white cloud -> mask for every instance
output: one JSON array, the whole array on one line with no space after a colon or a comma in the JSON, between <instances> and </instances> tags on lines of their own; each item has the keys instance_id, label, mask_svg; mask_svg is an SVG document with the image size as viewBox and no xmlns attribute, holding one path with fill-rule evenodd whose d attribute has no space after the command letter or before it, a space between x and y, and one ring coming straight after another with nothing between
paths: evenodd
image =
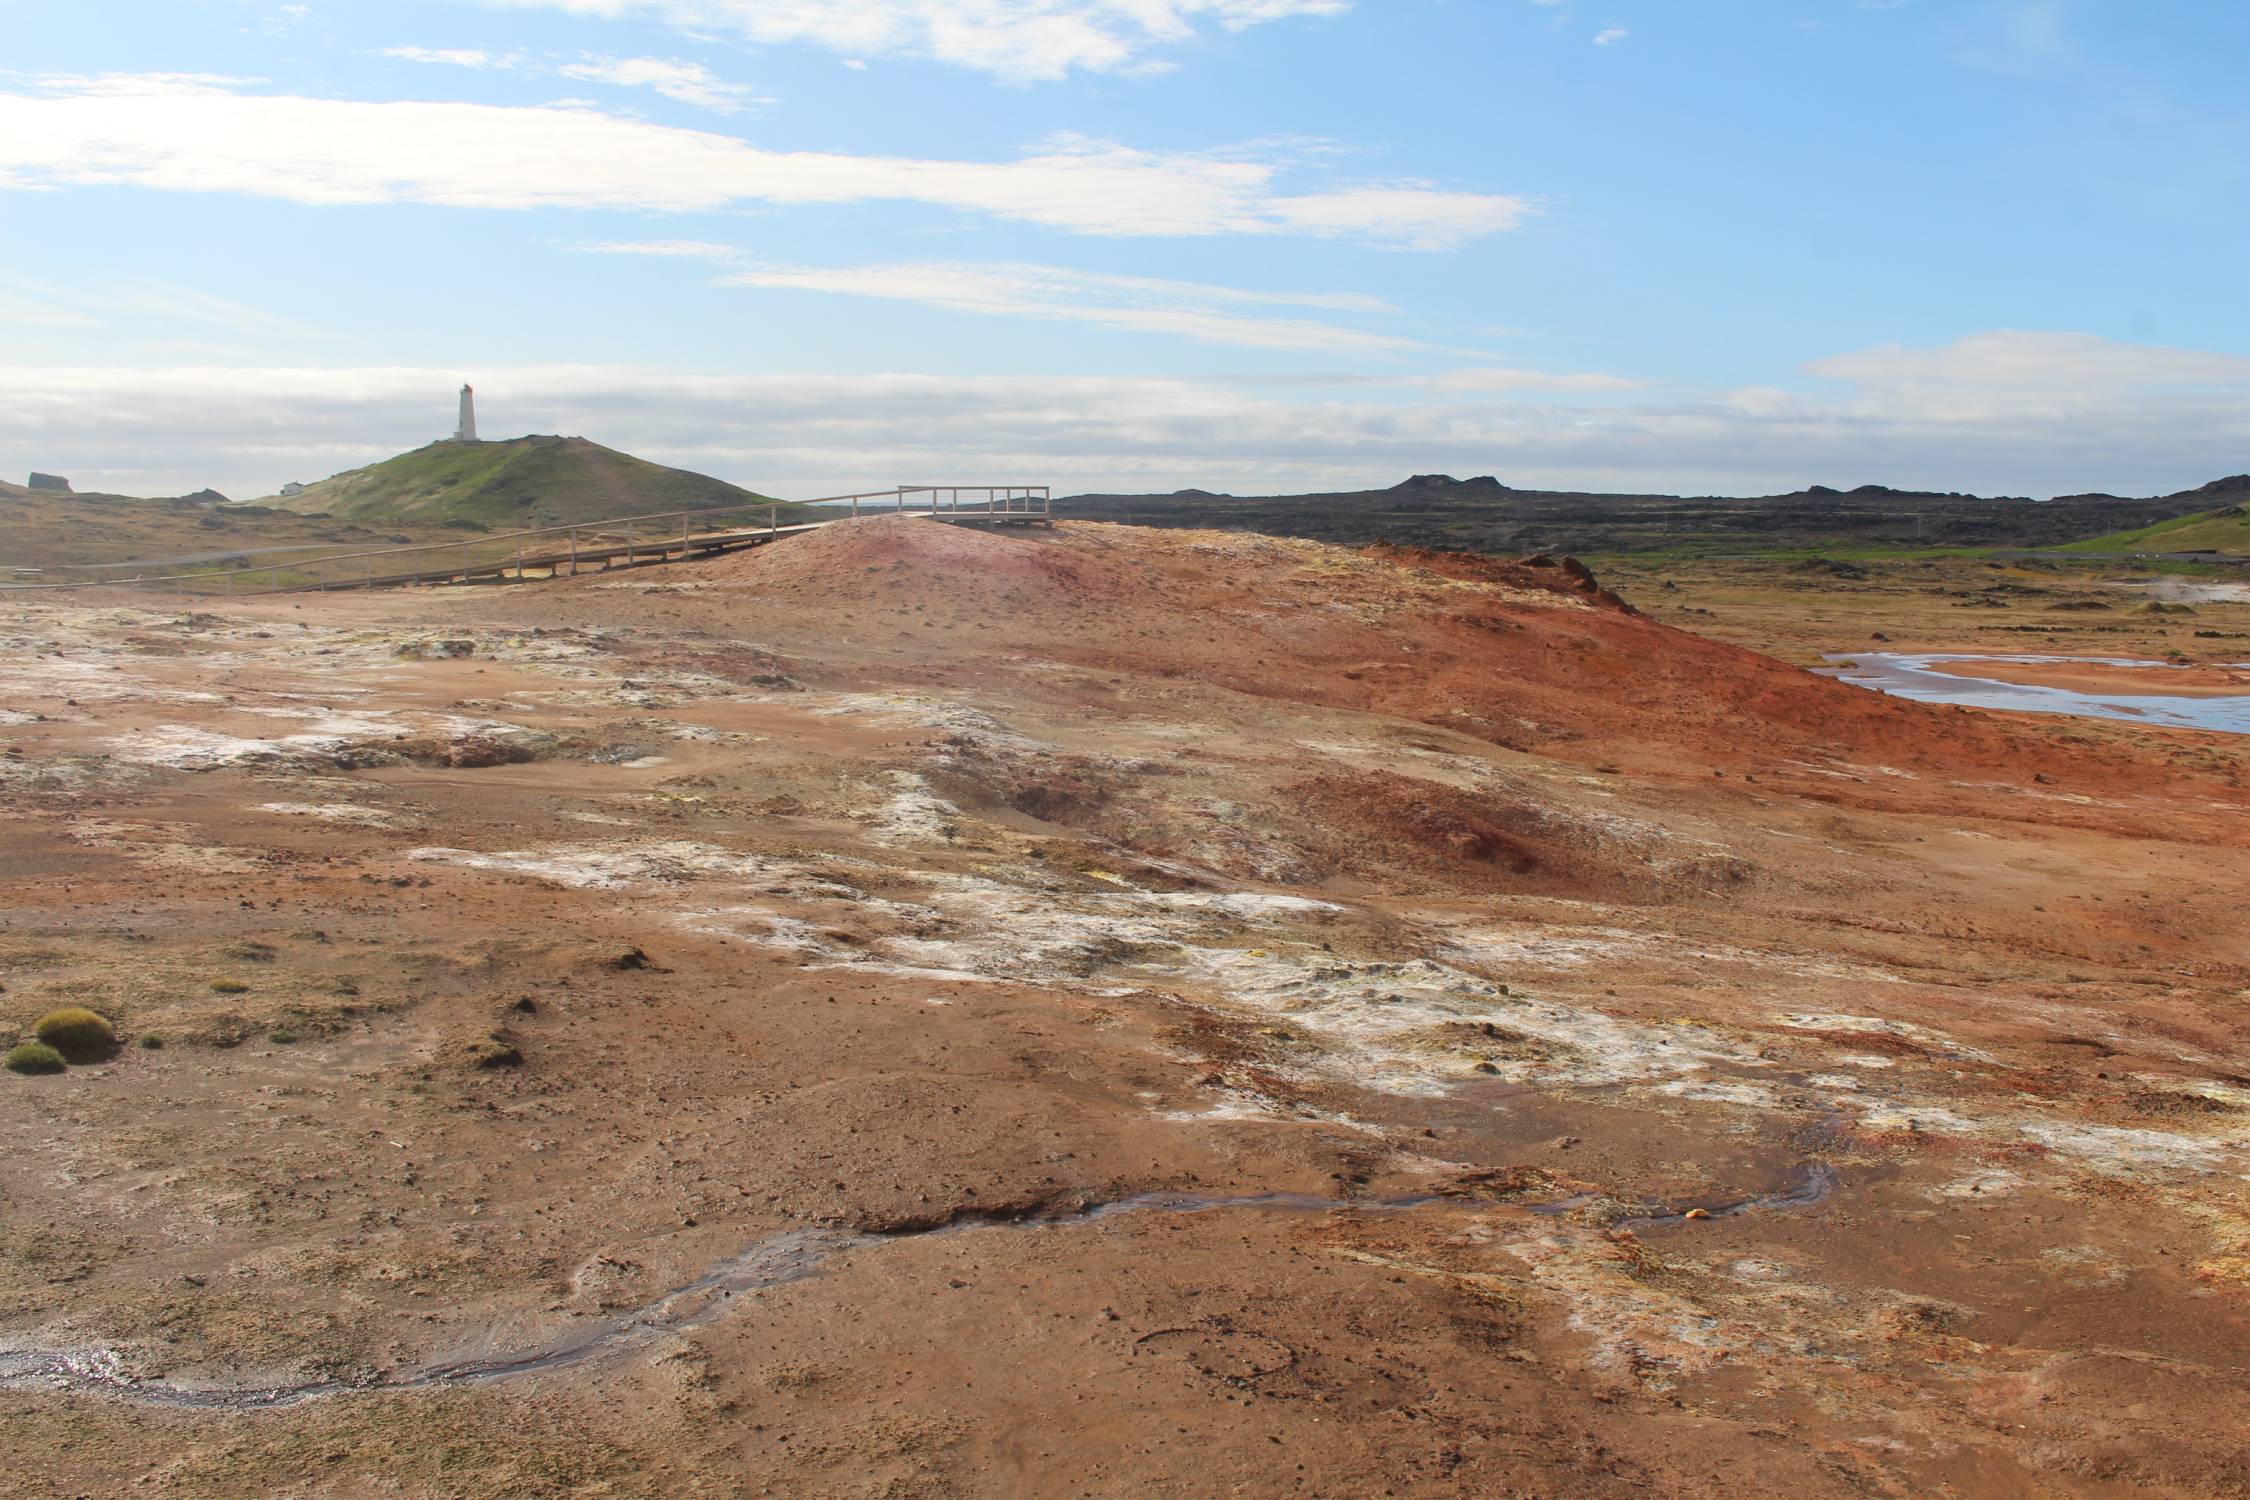
<instances>
[{"instance_id":1,"label":"white cloud","mask_svg":"<svg viewBox=\"0 0 2250 1500\"><path fill-rule=\"evenodd\" d=\"M217 330L265 339L299 339L314 333L308 326L242 302L159 278L133 278L93 289L71 288L18 276L0 297L0 322L42 327L129 328L137 335L181 329Z\"/></svg>"},{"instance_id":2,"label":"white cloud","mask_svg":"<svg viewBox=\"0 0 2250 1500\"><path fill-rule=\"evenodd\" d=\"M485 0L507 8L543 8L605 19L649 18L688 32L728 31L762 44L805 44L830 50L855 61L873 57L924 58L1021 82L1059 79L1074 71L1131 73L1162 65L1156 50L1192 40L1205 22L1231 32L1290 18L1340 15L1351 0L786 0Z\"/></svg>"},{"instance_id":3,"label":"white cloud","mask_svg":"<svg viewBox=\"0 0 2250 1500\"><path fill-rule=\"evenodd\" d=\"M1310 318L1257 316L1239 310L1245 306L1280 305L1359 313L1392 314L1395 309L1377 299L1344 294L1257 293L1200 283L1091 273L1029 264L928 262L833 268L749 264L721 278L726 285L803 290L909 302L950 311L1070 322L1109 330L1171 334L1203 342L1260 349L1382 354L1427 349L1421 341Z\"/></svg>"},{"instance_id":4,"label":"white cloud","mask_svg":"<svg viewBox=\"0 0 2250 1500\"><path fill-rule=\"evenodd\" d=\"M739 258L739 252L732 246L700 241L666 240L662 241L612 241L584 243L575 248L592 253L639 256L661 258L682 258L728 260Z\"/></svg>"},{"instance_id":5,"label":"white cloud","mask_svg":"<svg viewBox=\"0 0 2250 1500\"><path fill-rule=\"evenodd\" d=\"M53 286L30 282L21 278L11 278L11 285L0 289L0 325L12 324L23 327L64 328L88 328L100 326L102 320L92 314L83 304L83 299Z\"/></svg>"},{"instance_id":6,"label":"white cloud","mask_svg":"<svg viewBox=\"0 0 2250 1500\"><path fill-rule=\"evenodd\" d=\"M473 379L490 432L567 431L785 495L840 492L914 475L932 482L969 473L1082 489L1168 489L1189 485L1253 494L1390 484L1412 472L1492 473L1524 486L1745 494L1867 482L1999 493L2168 493L2241 468L2250 446L2250 360L2052 335L2047 402L2011 400L2017 362L1993 353L2025 335L1986 335L1930 350L1877 350L1820 363L1856 383L1831 398L1753 390L1691 399L1548 403L1529 390L1417 399L1430 374L1336 386L1353 398L1235 380L890 374L731 376L588 365L473 369L166 369L0 367L0 473L35 468L71 475L80 487L177 494L209 483L237 496L261 493L419 445L450 430L453 389Z\"/></svg>"},{"instance_id":7,"label":"white cloud","mask_svg":"<svg viewBox=\"0 0 2250 1500\"><path fill-rule=\"evenodd\" d=\"M1401 309L1386 299L1358 293L1264 291L1169 279L1102 273L1016 262L916 262L836 268L762 263L723 245L697 241L615 241L585 243L577 248L599 254L713 260L730 266L717 284L748 288L809 291L912 303L953 312L1059 321L1116 331L1171 334L1205 342L1245 348L1373 354L1431 350L1425 341L1315 318L1246 315L1244 308L1277 307L1396 319Z\"/></svg>"},{"instance_id":8,"label":"white cloud","mask_svg":"<svg viewBox=\"0 0 2250 1500\"><path fill-rule=\"evenodd\" d=\"M829 204L882 200L917 202L1086 234L1121 236L1299 234L1437 249L1514 227L1536 209L1522 197L1444 191L1414 184L1289 193L1277 186L1281 165L1241 154L1156 153L1079 137L1056 140L1012 161L986 162L773 151L732 136L653 124L585 109L407 101L367 102L239 92L205 80L154 78L56 81L30 92L0 92L0 189L125 184L170 191L243 193L311 204L421 203L492 209L558 207L691 211L748 203Z\"/></svg>"},{"instance_id":9,"label":"white cloud","mask_svg":"<svg viewBox=\"0 0 2250 1500\"><path fill-rule=\"evenodd\" d=\"M1598 32L1593 39L1593 44L1597 46L1611 46L1621 44L1629 38L1631 32L1625 27L1609 27Z\"/></svg>"},{"instance_id":10,"label":"white cloud","mask_svg":"<svg viewBox=\"0 0 2250 1500\"><path fill-rule=\"evenodd\" d=\"M1864 409L1941 421L1977 421L2005 413L2036 413L2175 395L2250 395L2250 358L2220 353L2126 344L2080 333L2003 330L1971 336L1946 345L1920 348L1893 344L1815 361L1806 367L1814 375L1852 383Z\"/></svg>"},{"instance_id":11,"label":"white cloud","mask_svg":"<svg viewBox=\"0 0 2250 1500\"><path fill-rule=\"evenodd\" d=\"M17 81L39 94L68 95L82 98L139 97L155 92L173 95L222 94L267 82L262 77L180 72L24 75L0 70L0 77Z\"/></svg>"},{"instance_id":12,"label":"white cloud","mask_svg":"<svg viewBox=\"0 0 2250 1500\"><path fill-rule=\"evenodd\" d=\"M563 76L625 87L648 87L669 99L723 113L732 113L754 105L772 103L751 87L721 79L700 64L679 59L645 58L602 58L561 65L555 70Z\"/></svg>"},{"instance_id":13,"label":"white cloud","mask_svg":"<svg viewBox=\"0 0 2250 1500\"><path fill-rule=\"evenodd\" d=\"M583 54L575 61L538 60L522 53L496 55L481 50L397 46L384 49L382 56L398 60L485 70L517 71L562 77L626 88L647 87L669 99L726 114L774 102L750 86L723 79L698 62L672 58L620 58Z\"/></svg>"},{"instance_id":14,"label":"white cloud","mask_svg":"<svg viewBox=\"0 0 2250 1500\"><path fill-rule=\"evenodd\" d=\"M1609 393L1645 388L1645 382L1596 372L1554 373L1511 367L1454 369L1425 379L1425 387L1444 394L1461 394L1536 391L1587 393Z\"/></svg>"},{"instance_id":15,"label":"white cloud","mask_svg":"<svg viewBox=\"0 0 2250 1500\"><path fill-rule=\"evenodd\" d=\"M483 50L434 48L415 46L397 46L384 49L382 55L395 60L453 66L480 70L495 67L506 68L514 66L513 58L495 56Z\"/></svg>"}]
</instances>

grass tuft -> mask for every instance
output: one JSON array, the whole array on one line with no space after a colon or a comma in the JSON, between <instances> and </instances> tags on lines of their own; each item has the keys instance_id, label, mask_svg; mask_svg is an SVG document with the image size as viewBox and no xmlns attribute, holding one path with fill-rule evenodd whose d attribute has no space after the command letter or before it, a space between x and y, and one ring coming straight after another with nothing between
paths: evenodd
<instances>
[{"instance_id":1,"label":"grass tuft","mask_svg":"<svg viewBox=\"0 0 2250 1500\"><path fill-rule=\"evenodd\" d=\"M24 1042L9 1050L0 1064L15 1073L28 1075L53 1074L65 1071L66 1061L63 1055L53 1047L42 1042Z\"/></svg>"},{"instance_id":2,"label":"grass tuft","mask_svg":"<svg viewBox=\"0 0 2250 1500\"><path fill-rule=\"evenodd\" d=\"M72 1061L81 1061L100 1056L116 1044L115 1028L107 1018L85 1007L69 1006L50 1011L38 1019L33 1028L35 1037Z\"/></svg>"}]
</instances>

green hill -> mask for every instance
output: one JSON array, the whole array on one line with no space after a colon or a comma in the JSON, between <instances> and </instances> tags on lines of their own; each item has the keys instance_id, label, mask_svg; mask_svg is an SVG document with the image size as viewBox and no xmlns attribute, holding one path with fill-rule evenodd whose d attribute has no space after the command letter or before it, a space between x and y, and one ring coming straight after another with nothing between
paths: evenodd
<instances>
[{"instance_id":1,"label":"green hill","mask_svg":"<svg viewBox=\"0 0 2250 1500\"><path fill-rule=\"evenodd\" d=\"M343 472L271 503L301 514L325 514L348 520L397 524L472 524L494 529L589 523L666 511L754 505L762 514L769 498L707 476L652 463L578 437L528 436L494 442L439 441L364 468Z\"/></svg>"},{"instance_id":2,"label":"green hill","mask_svg":"<svg viewBox=\"0 0 2250 1500\"><path fill-rule=\"evenodd\" d=\"M2195 514L2132 531L2116 533L2069 544L2065 550L2091 552L2215 552L2250 556L2250 507L2239 505L2219 510Z\"/></svg>"},{"instance_id":3,"label":"green hill","mask_svg":"<svg viewBox=\"0 0 2250 1500\"><path fill-rule=\"evenodd\" d=\"M2183 495L2183 500L2205 495L2213 499L2232 499L2234 503L2177 517L2132 530L2116 532L2069 543L2064 550L2093 553L2143 553L2214 552L2250 556L2250 502L2250 476L2232 476Z\"/></svg>"}]
</instances>

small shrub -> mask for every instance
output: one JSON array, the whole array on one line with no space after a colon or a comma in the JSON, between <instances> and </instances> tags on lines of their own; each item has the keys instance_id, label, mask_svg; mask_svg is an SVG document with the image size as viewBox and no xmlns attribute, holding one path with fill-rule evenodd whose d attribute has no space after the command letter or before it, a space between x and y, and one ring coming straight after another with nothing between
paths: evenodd
<instances>
[{"instance_id":1,"label":"small shrub","mask_svg":"<svg viewBox=\"0 0 2250 1500\"><path fill-rule=\"evenodd\" d=\"M100 1055L115 1044L115 1029L108 1019L84 1007L71 1006L54 1010L40 1017L32 1029L37 1040L47 1044L71 1060L81 1060Z\"/></svg>"},{"instance_id":2,"label":"small shrub","mask_svg":"<svg viewBox=\"0 0 2250 1500\"><path fill-rule=\"evenodd\" d=\"M519 1048L502 1032L496 1030L488 1036L473 1041L467 1048L467 1059L474 1068L485 1070L493 1070L521 1066L523 1059Z\"/></svg>"},{"instance_id":3,"label":"small shrub","mask_svg":"<svg viewBox=\"0 0 2250 1500\"><path fill-rule=\"evenodd\" d=\"M289 1045L295 1043L298 1039L297 1033L285 1028L276 1028L268 1033L268 1040L274 1044L283 1045Z\"/></svg>"},{"instance_id":4,"label":"small shrub","mask_svg":"<svg viewBox=\"0 0 2250 1500\"><path fill-rule=\"evenodd\" d=\"M209 988L213 991L222 994L239 994L248 992L250 987L247 983L231 978L221 978L211 981Z\"/></svg>"},{"instance_id":5,"label":"small shrub","mask_svg":"<svg viewBox=\"0 0 2250 1500\"><path fill-rule=\"evenodd\" d=\"M52 1046L42 1042L26 1042L11 1048L0 1062L10 1071L21 1074L51 1074L63 1072L67 1063L64 1056Z\"/></svg>"},{"instance_id":6,"label":"small shrub","mask_svg":"<svg viewBox=\"0 0 2250 1500\"><path fill-rule=\"evenodd\" d=\"M145 1050L161 1050L165 1045L162 1036L154 1034L142 1034L138 1040L138 1045Z\"/></svg>"}]
</instances>

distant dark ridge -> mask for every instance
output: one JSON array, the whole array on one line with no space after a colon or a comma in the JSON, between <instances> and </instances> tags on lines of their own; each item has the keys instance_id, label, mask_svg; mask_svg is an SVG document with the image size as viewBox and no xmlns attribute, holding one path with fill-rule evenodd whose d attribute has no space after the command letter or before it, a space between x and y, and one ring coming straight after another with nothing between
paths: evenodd
<instances>
[{"instance_id":1,"label":"distant dark ridge","mask_svg":"<svg viewBox=\"0 0 2250 1500\"><path fill-rule=\"evenodd\" d=\"M1818 483L1786 494L1749 497L1606 494L1518 489L1489 474L1468 479L1435 473L1414 475L1387 489L1246 497L1183 489L1168 495L1079 495L1056 500L1057 514L1165 526L1219 527L1361 545L1379 541L1508 555L1548 550L1586 552L1775 550L1850 547L1981 546L2038 550L2207 511L2250 491L2250 477L2236 476L2172 495L2142 498L2087 494L2045 501L1863 484L1847 491Z\"/></svg>"}]
</instances>

